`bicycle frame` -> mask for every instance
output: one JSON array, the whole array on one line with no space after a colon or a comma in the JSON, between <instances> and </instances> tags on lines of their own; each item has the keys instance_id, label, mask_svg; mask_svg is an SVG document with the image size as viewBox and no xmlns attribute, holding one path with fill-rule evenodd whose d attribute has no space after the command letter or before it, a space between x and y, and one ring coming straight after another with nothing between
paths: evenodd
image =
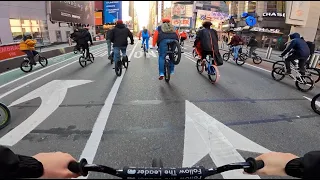
<instances>
[{"instance_id":1,"label":"bicycle frame","mask_svg":"<svg viewBox=\"0 0 320 180\"><path fill-rule=\"evenodd\" d=\"M300 77L302 76L300 72L299 71L299 67L298 69L294 66L292 62L290 62L290 66L292 71L295 72L296 76L290 76L289 74L289 78L290 77L295 81L299 81L301 83L305 83L303 79ZM285 72L287 72L287 69L285 65L284 68L283 66ZM282 60L284 60L283 57Z\"/></svg>"}]
</instances>

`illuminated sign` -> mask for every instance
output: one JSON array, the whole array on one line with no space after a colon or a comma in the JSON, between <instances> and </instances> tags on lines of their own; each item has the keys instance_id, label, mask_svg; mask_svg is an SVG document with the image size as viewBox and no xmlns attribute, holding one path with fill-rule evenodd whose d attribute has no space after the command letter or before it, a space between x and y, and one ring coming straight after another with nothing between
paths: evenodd
<instances>
[{"instance_id":1,"label":"illuminated sign","mask_svg":"<svg viewBox=\"0 0 320 180\"><path fill-rule=\"evenodd\" d=\"M272 13L269 12L267 13L263 13L263 17L285 17L285 13L280 13L270 12Z\"/></svg>"}]
</instances>

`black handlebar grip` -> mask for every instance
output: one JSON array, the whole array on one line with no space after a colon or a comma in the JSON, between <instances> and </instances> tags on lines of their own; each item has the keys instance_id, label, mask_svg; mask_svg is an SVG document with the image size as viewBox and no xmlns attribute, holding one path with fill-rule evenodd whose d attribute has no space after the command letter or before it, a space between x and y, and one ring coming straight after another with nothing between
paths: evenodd
<instances>
[{"instance_id":1,"label":"black handlebar grip","mask_svg":"<svg viewBox=\"0 0 320 180\"><path fill-rule=\"evenodd\" d=\"M78 174L80 174L82 176L86 176L88 175L88 171L85 170L84 167L87 163L88 165L86 158L85 160L84 158L80 160L80 162L73 161L68 164L68 169L72 172Z\"/></svg>"},{"instance_id":2,"label":"black handlebar grip","mask_svg":"<svg viewBox=\"0 0 320 180\"><path fill-rule=\"evenodd\" d=\"M250 167L243 170L246 172L250 174L254 173L258 170L263 168L264 166L264 162L261 160L255 160L254 158L250 157L247 160L246 158L246 163L247 161L250 165Z\"/></svg>"}]
</instances>

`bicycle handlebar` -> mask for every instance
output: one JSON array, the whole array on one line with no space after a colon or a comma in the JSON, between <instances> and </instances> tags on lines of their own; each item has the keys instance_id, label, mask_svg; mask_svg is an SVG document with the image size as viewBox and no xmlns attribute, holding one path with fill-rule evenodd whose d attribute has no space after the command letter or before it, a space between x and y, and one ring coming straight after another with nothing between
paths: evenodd
<instances>
[{"instance_id":1,"label":"bicycle handlebar","mask_svg":"<svg viewBox=\"0 0 320 180\"><path fill-rule=\"evenodd\" d=\"M124 167L121 171L107 166L92 164L88 164L86 159L81 159L80 163L74 161L69 163L68 168L71 172L79 174L82 176L87 176L89 171L95 172L99 172L108 174L122 178L142 178L157 179L162 178L160 179L166 178L175 179L186 178L203 179L207 177L227 171L239 169L244 169L245 172L250 173L254 173L258 170L264 167L264 162L260 160L256 160L250 157L244 162L228 164L217 168L213 168L207 169L202 166L195 167L177 168L171 168L149 167Z\"/></svg>"}]
</instances>

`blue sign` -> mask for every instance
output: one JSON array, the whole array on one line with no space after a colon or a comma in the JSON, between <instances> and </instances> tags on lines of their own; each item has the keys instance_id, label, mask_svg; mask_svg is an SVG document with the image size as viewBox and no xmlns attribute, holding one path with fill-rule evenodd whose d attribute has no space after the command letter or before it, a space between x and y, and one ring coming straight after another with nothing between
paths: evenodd
<instances>
[{"instance_id":1,"label":"blue sign","mask_svg":"<svg viewBox=\"0 0 320 180\"><path fill-rule=\"evenodd\" d=\"M249 26L253 26L257 23L256 18L255 18L252 16L248 16L245 20L246 24Z\"/></svg>"},{"instance_id":2,"label":"blue sign","mask_svg":"<svg viewBox=\"0 0 320 180\"><path fill-rule=\"evenodd\" d=\"M115 23L118 19L122 20L122 1L104 1L104 24L109 23Z\"/></svg>"}]
</instances>

